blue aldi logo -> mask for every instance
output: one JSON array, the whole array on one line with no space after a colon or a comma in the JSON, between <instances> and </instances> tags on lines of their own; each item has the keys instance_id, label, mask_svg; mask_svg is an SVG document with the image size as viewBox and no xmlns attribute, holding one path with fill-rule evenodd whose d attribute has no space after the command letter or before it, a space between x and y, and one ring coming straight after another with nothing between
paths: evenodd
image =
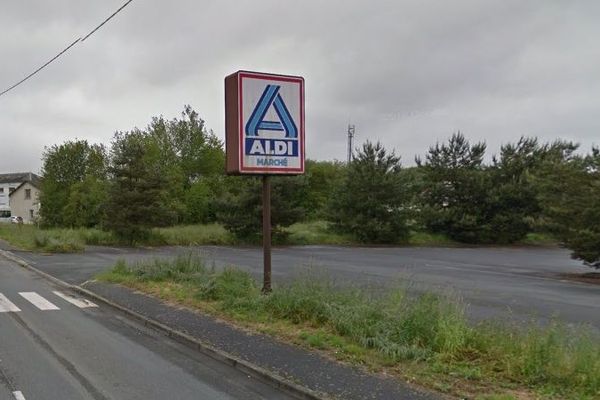
<instances>
[{"instance_id":1,"label":"blue aldi logo","mask_svg":"<svg viewBox=\"0 0 600 400\"><path fill-rule=\"evenodd\" d=\"M236 173L272 174L300 174L304 172L304 82L302 78L296 77L246 72L239 72L226 79L226 109L234 109L231 101L233 84L229 85L232 90L228 90L228 79L236 77L237 105L238 117L235 122L237 126L237 139L231 136L234 124L227 114L227 172ZM238 149L234 148L233 143L237 141Z\"/></svg>"},{"instance_id":2,"label":"blue aldi logo","mask_svg":"<svg viewBox=\"0 0 600 400\"><path fill-rule=\"evenodd\" d=\"M245 149L245 154L251 156L296 157L298 156L298 130L293 118L285 104L280 93L281 86L277 85L267 84L245 127L246 138ZM259 138L261 131L269 131L284 132L284 138ZM267 112L272 106L277 116L277 121L267 121L266 116Z\"/></svg>"},{"instance_id":3,"label":"blue aldi logo","mask_svg":"<svg viewBox=\"0 0 600 400\"><path fill-rule=\"evenodd\" d=\"M297 128L292 116L288 110L284 102L280 93L281 86L277 85L267 84L261 96L250 117L246 126L246 132L247 136L258 136L259 130L285 131L286 138L297 138L298 134ZM265 117L267 112L272 105L277 114L279 121L265 121Z\"/></svg>"}]
</instances>

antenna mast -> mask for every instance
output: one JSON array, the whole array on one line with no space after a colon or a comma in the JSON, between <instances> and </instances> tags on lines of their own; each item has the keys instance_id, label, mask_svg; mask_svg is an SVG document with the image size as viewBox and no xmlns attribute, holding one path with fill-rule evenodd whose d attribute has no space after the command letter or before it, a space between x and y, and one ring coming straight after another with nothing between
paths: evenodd
<instances>
[{"instance_id":1,"label":"antenna mast","mask_svg":"<svg viewBox=\"0 0 600 400\"><path fill-rule=\"evenodd\" d=\"M347 132L348 136L348 146L347 161L349 165L352 161L353 157L353 140L355 133L355 125L350 125L349 123Z\"/></svg>"}]
</instances>

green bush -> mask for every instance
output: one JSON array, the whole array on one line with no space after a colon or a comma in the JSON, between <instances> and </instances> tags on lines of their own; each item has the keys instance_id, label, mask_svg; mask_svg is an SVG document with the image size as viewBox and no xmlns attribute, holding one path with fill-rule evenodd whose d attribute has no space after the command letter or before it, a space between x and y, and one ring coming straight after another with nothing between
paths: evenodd
<instances>
[{"instance_id":1,"label":"green bush","mask_svg":"<svg viewBox=\"0 0 600 400\"><path fill-rule=\"evenodd\" d=\"M249 242L259 242L262 236L262 184L260 179L253 179L249 177L231 177L227 182L229 189L217 202L217 220L233 235L237 238ZM300 176L295 177L271 177L271 221L273 242L280 243L285 242L287 234L284 228L302 220L304 216L303 200L306 194L306 181Z\"/></svg>"},{"instance_id":2,"label":"green bush","mask_svg":"<svg viewBox=\"0 0 600 400\"><path fill-rule=\"evenodd\" d=\"M347 169L346 175L341 183L336 189L329 208L329 220L338 232L351 235L360 242L367 243L392 243L405 242L408 238L409 232L408 223L409 197L401 170L400 157L396 156L393 151L388 154L384 147L379 143L374 144L367 141Z\"/></svg>"}]
</instances>

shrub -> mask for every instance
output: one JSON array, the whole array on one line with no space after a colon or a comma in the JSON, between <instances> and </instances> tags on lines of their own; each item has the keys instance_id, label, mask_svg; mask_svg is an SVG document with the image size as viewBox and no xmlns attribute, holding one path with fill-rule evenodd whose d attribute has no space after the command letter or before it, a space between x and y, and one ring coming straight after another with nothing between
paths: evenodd
<instances>
[{"instance_id":1,"label":"shrub","mask_svg":"<svg viewBox=\"0 0 600 400\"><path fill-rule=\"evenodd\" d=\"M231 177L229 181L230 189L219 199L217 217L218 221L223 223L224 227L237 238L253 242L259 241L262 236L262 184L260 179ZM288 233L283 229L301 220L304 215L304 209L302 205L305 194L306 184L302 177L271 177L271 221L273 242L283 242Z\"/></svg>"},{"instance_id":2,"label":"shrub","mask_svg":"<svg viewBox=\"0 0 600 400\"><path fill-rule=\"evenodd\" d=\"M347 169L347 174L342 184L338 187L329 207L329 219L339 232L353 235L358 241L368 243L394 243L407 240L409 235L408 222L409 197L402 179L400 160L392 151L389 155L380 143L374 144L367 141Z\"/></svg>"}]
</instances>

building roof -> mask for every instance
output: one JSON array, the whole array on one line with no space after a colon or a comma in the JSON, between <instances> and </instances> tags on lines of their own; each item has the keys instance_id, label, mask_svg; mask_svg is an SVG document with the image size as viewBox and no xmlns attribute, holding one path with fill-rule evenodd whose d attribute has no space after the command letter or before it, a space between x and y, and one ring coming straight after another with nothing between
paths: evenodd
<instances>
[{"instance_id":1,"label":"building roof","mask_svg":"<svg viewBox=\"0 0 600 400\"><path fill-rule=\"evenodd\" d=\"M39 187L40 185L41 177L33 173L29 172L23 172L21 173L14 173L0 174L0 184L11 183L16 183L31 182L34 186Z\"/></svg>"},{"instance_id":2,"label":"building roof","mask_svg":"<svg viewBox=\"0 0 600 400\"><path fill-rule=\"evenodd\" d=\"M29 183L33 186L39 190L39 186L32 181L25 181L20 184L13 190L9 193L9 197L18 192L20 189L22 187L28 183Z\"/></svg>"}]
</instances>

